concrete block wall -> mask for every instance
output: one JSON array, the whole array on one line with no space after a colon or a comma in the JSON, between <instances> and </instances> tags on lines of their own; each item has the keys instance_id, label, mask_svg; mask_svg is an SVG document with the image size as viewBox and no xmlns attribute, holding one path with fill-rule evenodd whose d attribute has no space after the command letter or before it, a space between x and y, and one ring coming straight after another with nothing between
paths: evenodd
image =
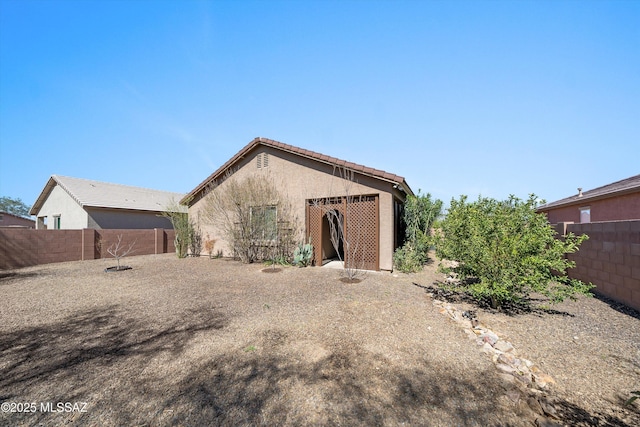
<instances>
[{"instance_id":1,"label":"concrete block wall","mask_svg":"<svg viewBox=\"0 0 640 427\"><path fill-rule=\"evenodd\" d=\"M640 311L640 220L626 221L596 222L579 224L569 223L563 226L559 224L555 227L565 227L566 231L578 235L587 234L590 238L584 242L577 253L568 255L568 258L576 263L576 267L568 271L570 277L593 283L597 292Z\"/></svg>"},{"instance_id":2,"label":"concrete block wall","mask_svg":"<svg viewBox=\"0 0 640 427\"><path fill-rule=\"evenodd\" d=\"M13 228L0 228L0 269L11 269L49 263L105 258L111 257L106 250L113 243L117 242L117 235L123 235L122 244L126 247L130 243L135 241L134 251L129 255L139 255L169 253L175 252L174 240L175 230L155 229L133 230L98 230L94 229L72 230L52 230Z\"/></svg>"}]
</instances>

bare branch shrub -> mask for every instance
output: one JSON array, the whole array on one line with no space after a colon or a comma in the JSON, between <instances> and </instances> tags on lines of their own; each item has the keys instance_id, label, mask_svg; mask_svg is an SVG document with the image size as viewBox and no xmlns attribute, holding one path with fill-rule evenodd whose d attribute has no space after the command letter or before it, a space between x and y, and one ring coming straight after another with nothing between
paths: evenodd
<instances>
[{"instance_id":1,"label":"bare branch shrub","mask_svg":"<svg viewBox=\"0 0 640 427\"><path fill-rule=\"evenodd\" d=\"M112 244L108 249L107 247L107 252L115 258L117 262L117 269L121 270L120 259L125 257L131 253L135 252L133 249L137 241L137 240L130 244L126 247L122 243L122 233L117 238L117 242Z\"/></svg>"},{"instance_id":2,"label":"bare branch shrub","mask_svg":"<svg viewBox=\"0 0 640 427\"><path fill-rule=\"evenodd\" d=\"M198 224L191 221L189 221L188 234L189 252L192 257L199 257L202 251L203 241L202 234L200 228Z\"/></svg>"},{"instance_id":3,"label":"bare branch shrub","mask_svg":"<svg viewBox=\"0 0 640 427\"><path fill-rule=\"evenodd\" d=\"M247 177L242 179L228 173L221 183L211 185L208 189L202 215L204 220L216 226L229 244L235 257L248 264L260 260L273 260L283 258L291 260L298 228L297 219L293 215L289 200L279 190L269 175Z\"/></svg>"},{"instance_id":4,"label":"bare branch shrub","mask_svg":"<svg viewBox=\"0 0 640 427\"><path fill-rule=\"evenodd\" d=\"M364 268L365 259L364 254L365 249L364 238L360 229L346 231L348 221L353 217L354 205L358 200L360 196L353 196L353 186L356 182L355 172L346 168L334 167L334 175L338 175L341 179L343 196L339 197L312 200L312 204L320 208L323 215L328 217L330 240L339 258L343 263L342 273L345 279L352 282L362 278L367 274ZM334 207L336 203L341 204L343 211ZM340 242L345 255L341 256Z\"/></svg>"},{"instance_id":5,"label":"bare branch shrub","mask_svg":"<svg viewBox=\"0 0 640 427\"><path fill-rule=\"evenodd\" d=\"M204 248L205 250L208 254L211 260L214 256L213 248L215 247L216 239L211 239L208 233L207 232L204 243Z\"/></svg>"}]
</instances>

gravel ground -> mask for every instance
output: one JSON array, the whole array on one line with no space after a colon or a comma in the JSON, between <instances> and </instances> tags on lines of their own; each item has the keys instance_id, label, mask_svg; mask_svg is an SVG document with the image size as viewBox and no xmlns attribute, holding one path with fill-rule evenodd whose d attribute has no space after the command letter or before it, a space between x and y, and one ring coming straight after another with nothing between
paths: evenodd
<instances>
[{"instance_id":1,"label":"gravel ground","mask_svg":"<svg viewBox=\"0 0 640 427\"><path fill-rule=\"evenodd\" d=\"M0 425L156 426L245 425L349 425L528 426L541 425L546 420L498 374L492 361L459 327L440 312L422 287L442 278L431 265L418 275L370 273L358 284L341 283L337 270L314 268L285 268L279 273L264 274L262 265L243 265L230 260L177 259L172 255L152 255L126 258L131 270L105 274L112 261L102 260L54 264L0 272L0 398ZM640 403L624 409L621 402L640 386L640 321L636 313L622 310L599 299L587 298L555 307L552 313L531 313L514 316L477 310L479 320L514 343L515 349L557 380L547 394L554 397L560 425L640 426Z\"/></svg>"}]
</instances>

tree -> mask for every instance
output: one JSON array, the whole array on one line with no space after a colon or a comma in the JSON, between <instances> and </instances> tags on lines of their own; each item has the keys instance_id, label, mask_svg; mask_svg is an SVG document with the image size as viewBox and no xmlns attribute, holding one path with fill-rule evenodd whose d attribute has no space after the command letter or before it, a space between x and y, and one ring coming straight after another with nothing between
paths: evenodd
<instances>
[{"instance_id":1,"label":"tree","mask_svg":"<svg viewBox=\"0 0 640 427\"><path fill-rule=\"evenodd\" d=\"M123 258L132 253L136 251L133 249L137 241L129 244L126 248L122 243L122 234L117 236L117 242L112 244L106 251L115 258L117 262L117 270L129 269L126 267L121 267L120 263L120 259Z\"/></svg>"},{"instance_id":2,"label":"tree","mask_svg":"<svg viewBox=\"0 0 640 427\"><path fill-rule=\"evenodd\" d=\"M298 221L293 215L291 206L286 196L282 194L269 175L241 177L228 173L219 185L214 184L207 189L206 199L201 214L204 220L216 226L231 247L235 256L245 263L250 263L260 260L274 260L278 259L291 261L298 231Z\"/></svg>"},{"instance_id":3,"label":"tree","mask_svg":"<svg viewBox=\"0 0 640 427\"><path fill-rule=\"evenodd\" d=\"M0 211L12 214L23 217L29 217L29 212L30 208L19 198L14 199L10 197L0 197Z\"/></svg>"},{"instance_id":4,"label":"tree","mask_svg":"<svg viewBox=\"0 0 640 427\"><path fill-rule=\"evenodd\" d=\"M428 258L428 252L433 243L432 227L437 218L442 214L442 201L437 199L432 199L430 194L422 195L419 190L416 196L408 195L404 205L403 221L405 228L405 240L402 247L398 248L394 254L394 264L400 271L407 272L415 272L421 270Z\"/></svg>"},{"instance_id":5,"label":"tree","mask_svg":"<svg viewBox=\"0 0 640 427\"><path fill-rule=\"evenodd\" d=\"M468 292L480 302L487 303L496 308L509 304L530 306L530 293L539 293L549 298L552 303L559 302L568 297L574 299L577 294L588 294L593 286L568 277L565 270L575 266L574 262L568 260L564 254L576 252L588 235L576 236L571 233L558 240L545 215L536 212L537 198L532 194L526 202L512 196L506 201L480 197L475 203L468 203L465 195L458 200L453 199L447 215L441 224L441 231L437 245L437 256L459 262L455 270L466 283Z\"/></svg>"}]
</instances>

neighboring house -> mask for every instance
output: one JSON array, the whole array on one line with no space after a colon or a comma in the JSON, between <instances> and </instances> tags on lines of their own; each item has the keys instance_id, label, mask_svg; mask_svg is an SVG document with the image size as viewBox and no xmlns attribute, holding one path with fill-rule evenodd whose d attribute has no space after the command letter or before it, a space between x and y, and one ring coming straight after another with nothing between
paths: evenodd
<instances>
[{"instance_id":1,"label":"neighboring house","mask_svg":"<svg viewBox=\"0 0 640 427\"><path fill-rule=\"evenodd\" d=\"M540 206L537 211L546 213L550 223L554 224L562 222L584 223L610 221L635 220L640 219L640 174L607 185L583 192L582 189L578 189L578 194L550 203Z\"/></svg>"},{"instance_id":2,"label":"neighboring house","mask_svg":"<svg viewBox=\"0 0 640 427\"><path fill-rule=\"evenodd\" d=\"M19 228L35 228L35 221L16 215L6 212L0 211L0 228L12 227Z\"/></svg>"},{"instance_id":3,"label":"neighboring house","mask_svg":"<svg viewBox=\"0 0 640 427\"><path fill-rule=\"evenodd\" d=\"M101 229L150 229L157 228L172 229L171 221L159 215L172 204L176 204L185 194L160 191L83 179L52 175L31 209L30 214L37 217L36 229L82 229L86 228Z\"/></svg>"},{"instance_id":4,"label":"neighboring house","mask_svg":"<svg viewBox=\"0 0 640 427\"><path fill-rule=\"evenodd\" d=\"M181 202L189 205L189 217L201 219L200 210L205 209L208 191L215 191L225 185L225 179L230 175L241 178L252 175L271 179L288 198L295 217L299 218L300 240L311 237L314 248L314 264L319 265L338 256L330 241L328 209L339 213L339 217L346 221L347 237L357 235L363 238L361 265L368 270L393 270L393 251L403 243L400 224L403 204L407 195L414 194L403 178L394 174L356 164L264 138L256 138L247 145L187 195ZM233 255L229 245L214 225L199 221L203 233L216 240L216 250L223 250L225 255ZM346 182L341 176L346 170L354 174L352 182ZM347 196L353 201L346 210Z\"/></svg>"}]
</instances>

